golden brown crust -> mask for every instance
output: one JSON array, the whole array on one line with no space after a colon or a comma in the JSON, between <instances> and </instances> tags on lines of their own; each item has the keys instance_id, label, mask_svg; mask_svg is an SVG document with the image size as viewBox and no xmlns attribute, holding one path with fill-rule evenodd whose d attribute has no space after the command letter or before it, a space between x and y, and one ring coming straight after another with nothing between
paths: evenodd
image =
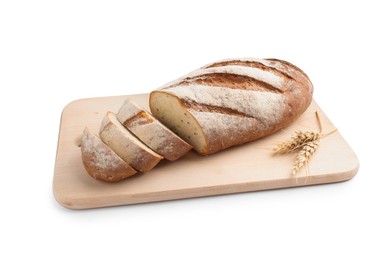
<instances>
[{"instance_id":1,"label":"golden brown crust","mask_svg":"<svg viewBox=\"0 0 390 260\"><path fill-rule=\"evenodd\" d=\"M127 121L122 122L123 125L127 127L138 125L143 125L153 123L154 120L145 113L147 112L142 111L140 112L139 112L135 115L125 120Z\"/></svg>"},{"instance_id":2,"label":"golden brown crust","mask_svg":"<svg viewBox=\"0 0 390 260\"><path fill-rule=\"evenodd\" d=\"M291 79L290 75L287 74L282 71L280 71L271 67L268 67L266 66L262 63L258 61L249 61L235 60L231 60L229 61L225 61L214 63L205 67L206 68L216 67L233 65L240 66L248 67L257 68L261 70L268 71L272 71L272 72Z\"/></svg>"},{"instance_id":3,"label":"golden brown crust","mask_svg":"<svg viewBox=\"0 0 390 260\"><path fill-rule=\"evenodd\" d=\"M85 127L83 134L81 142L81 151L82 161L87 172L90 176L98 180L109 182L117 182L127 178L135 174L136 172L131 166L124 161L110 148L101 141L97 136L93 134Z\"/></svg>"},{"instance_id":4,"label":"golden brown crust","mask_svg":"<svg viewBox=\"0 0 390 260\"><path fill-rule=\"evenodd\" d=\"M207 76L202 75L195 77L186 79L176 84L170 86L170 88L180 85L182 86L194 84L205 85L217 87L222 87L234 89L250 90L261 91L266 91L279 93L283 91L265 82L260 81L247 76L242 75L238 75L223 73L213 73L211 74L207 74Z\"/></svg>"},{"instance_id":5,"label":"golden brown crust","mask_svg":"<svg viewBox=\"0 0 390 260\"><path fill-rule=\"evenodd\" d=\"M244 129L237 130L239 127L231 129L238 138L230 139L220 135L213 135L213 138L209 138L209 153L213 153L231 146L242 144L271 134L287 126L297 119L307 108L310 104L312 100L312 95L313 87L311 81L303 71L291 63L282 60L274 59L266 59L268 66L266 66L262 63L254 61L236 61L216 63L209 67L219 66L238 65L258 68L264 70L271 71L276 74L285 76L286 82L286 88L283 94L285 97L283 115L278 123L265 128L258 124L253 123ZM224 143L221 145L221 139ZM245 89L250 90L250 88Z\"/></svg>"}]
</instances>

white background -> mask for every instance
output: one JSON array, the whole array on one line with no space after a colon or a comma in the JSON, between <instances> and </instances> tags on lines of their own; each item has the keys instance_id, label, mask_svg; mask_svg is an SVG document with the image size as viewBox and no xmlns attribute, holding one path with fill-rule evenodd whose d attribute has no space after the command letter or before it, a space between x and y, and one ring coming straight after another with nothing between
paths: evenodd
<instances>
[{"instance_id":1,"label":"white background","mask_svg":"<svg viewBox=\"0 0 390 260\"><path fill-rule=\"evenodd\" d=\"M14 1L0 1L0 52L1 170L0 259L52 258L57 259L333 259L389 259L390 214L389 209L390 188L388 119L389 105L388 91L389 87L389 14L384 1L167 1ZM61 111L67 103L78 98L146 93L173 79L205 64L220 59L245 56L281 58L294 63L307 72L315 87L314 97L359 157L360 167L358 174L351 181L335 184L129 206L79 211L65 209L54 200L52 193L52 180Z\"/></svg>"}]
</instances>

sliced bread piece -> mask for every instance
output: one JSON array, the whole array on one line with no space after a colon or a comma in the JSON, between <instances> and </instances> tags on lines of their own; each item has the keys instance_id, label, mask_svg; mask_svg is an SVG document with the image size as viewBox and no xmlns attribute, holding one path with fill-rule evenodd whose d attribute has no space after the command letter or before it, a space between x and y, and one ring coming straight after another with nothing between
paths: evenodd
<instances>
[{"instance_id":1,"label":"sliced bread piece","mask_svg":"<svg viewBox=\"0 0 390 260\"><path fill-rule=\"evenodd\" d=\"M120 122L137 137L148 146L163 157L171 161L177 160L192 149L192 146L179 137L156 119L153 116L138 105L128 98L117 113L117 117Z\"/></svg>"},{"instance_id":2,"label":"sliced bread piece","mask_svg":"<svg viewBox=\"0 0 390 260\"><path fill-rule=\"evenodd\" d=\"M118 120L115 114L108 111L102 122L100 132L100 136L101 140L118 154L122 159L128 163L135 169L143 173L148 171L154 167L163 157L152 150L144 144L128 131Z\"/></svg>"},{"instance_id":3,"label":"sliced bread piece","mask_svg":"<svg viewBox=\"0 0 390 260\"><path fill-rule=\"evenodd\" d=\"M92 134L88 128L84 128L81 144L82 161L87 172L90 176L96 179L108 182L117 182L124 179L129 177L135 174L136 172L130 165L123 160L109 147L100 140L96 135Z\"/></svg>"}]
</instances>

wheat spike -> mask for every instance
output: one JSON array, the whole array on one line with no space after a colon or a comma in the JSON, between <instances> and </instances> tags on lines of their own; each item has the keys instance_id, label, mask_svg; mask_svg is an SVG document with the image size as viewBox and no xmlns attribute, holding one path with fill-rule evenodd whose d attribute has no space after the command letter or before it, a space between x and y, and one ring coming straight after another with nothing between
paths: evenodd
<instances>
[{"instance_id":1,"label":"wheat spike","mask_svg":"<svg viewBox=\"0 0 390 260\"><path fill-rule=\"evenodd\" d=\"M287 152L292 152L301 147L309 142L316 141L320 139L321 135L322 134L311 131L296 131L289 141L286 141L281 143L277 145L275 149L275 153L280 154L289 153Z\"/></svg>"},{"instance_id":2,"label":"wheat spike","mask_svg":"<svg viewBox=\"0 0 390 260\"><path fill-rule=\"evenodd\" d=\"M302 148L299 152L296 158L296 160L292 170L292 174L295 175L297 174L302 167L308 163L311 158L318 148L320 143L320 140L312 140L314 141L307 142Z\"/></svg>"},{"instance_id":3,"label":"wheat spike","mask_svg":"<svg viewBox=\"0 0 390 260\"><path fill-rule=\"evenodd\" d=\"M283 154L299 150L294 165L292 169L292 174L296 175L303 166L308 167L308 163L311 158L317 150L319 146L321 138L325 137L334 133L337 129L323 135L323 128L318 111L315 112L315 113L320 132L306 131L296 131L294 135L287 141L283 142L279 144L273 149L276 154Z\"/></svg>"}]
</instances>

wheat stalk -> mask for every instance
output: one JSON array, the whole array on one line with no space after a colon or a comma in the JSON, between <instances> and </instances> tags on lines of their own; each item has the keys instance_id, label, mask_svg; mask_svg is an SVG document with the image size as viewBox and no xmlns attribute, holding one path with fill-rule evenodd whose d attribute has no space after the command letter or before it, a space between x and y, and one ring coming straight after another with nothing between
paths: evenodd
<instances>
[{"instance_id":1,"label":"wheat stalk","mask_svg":"<svg viewBox=\"0 0 390 260\"><path fill-rule=\"evenodd\" d=\"M275 147L275 153L278 154L282 154L292 152L309 142L315 141L320 139L321 135L322 134L311 131L296 131L289 141L286 141L279 144Z\"/></svg>"},{"instance_id":2,"label":"wheat stalk","mask_svg":"<svg viewBox=\"0 0 390 260\"><path fill-rule=\"evenodd\" d=\"M319 146L321 138L325 137L337 131L336 129L326 134L322 133L323 129L321 121L317 110L315 113L320 132L308 131L296 131L294 135L287 141L281 143L276 146L274 150L275 154L283 154L293 152L299 150L294 165L292 169L292 174L296 175L303 166L307 166L309 161L314 154L317 150Z\"/></svg>"},{"instance_id":3,"label":"wheat stalk","mask_svg":"<svg viewBox=\"0 0 390 260\"><path fill-rule=\"evenodd\" d=\"M308 164L309 161L314 154L317 150L319 146L320 142L320 140L315 140L306 143L299 152L297 156L292 170L292 174L295 175L296 175L303 166Z\"/></svg>"}]
</instances>

